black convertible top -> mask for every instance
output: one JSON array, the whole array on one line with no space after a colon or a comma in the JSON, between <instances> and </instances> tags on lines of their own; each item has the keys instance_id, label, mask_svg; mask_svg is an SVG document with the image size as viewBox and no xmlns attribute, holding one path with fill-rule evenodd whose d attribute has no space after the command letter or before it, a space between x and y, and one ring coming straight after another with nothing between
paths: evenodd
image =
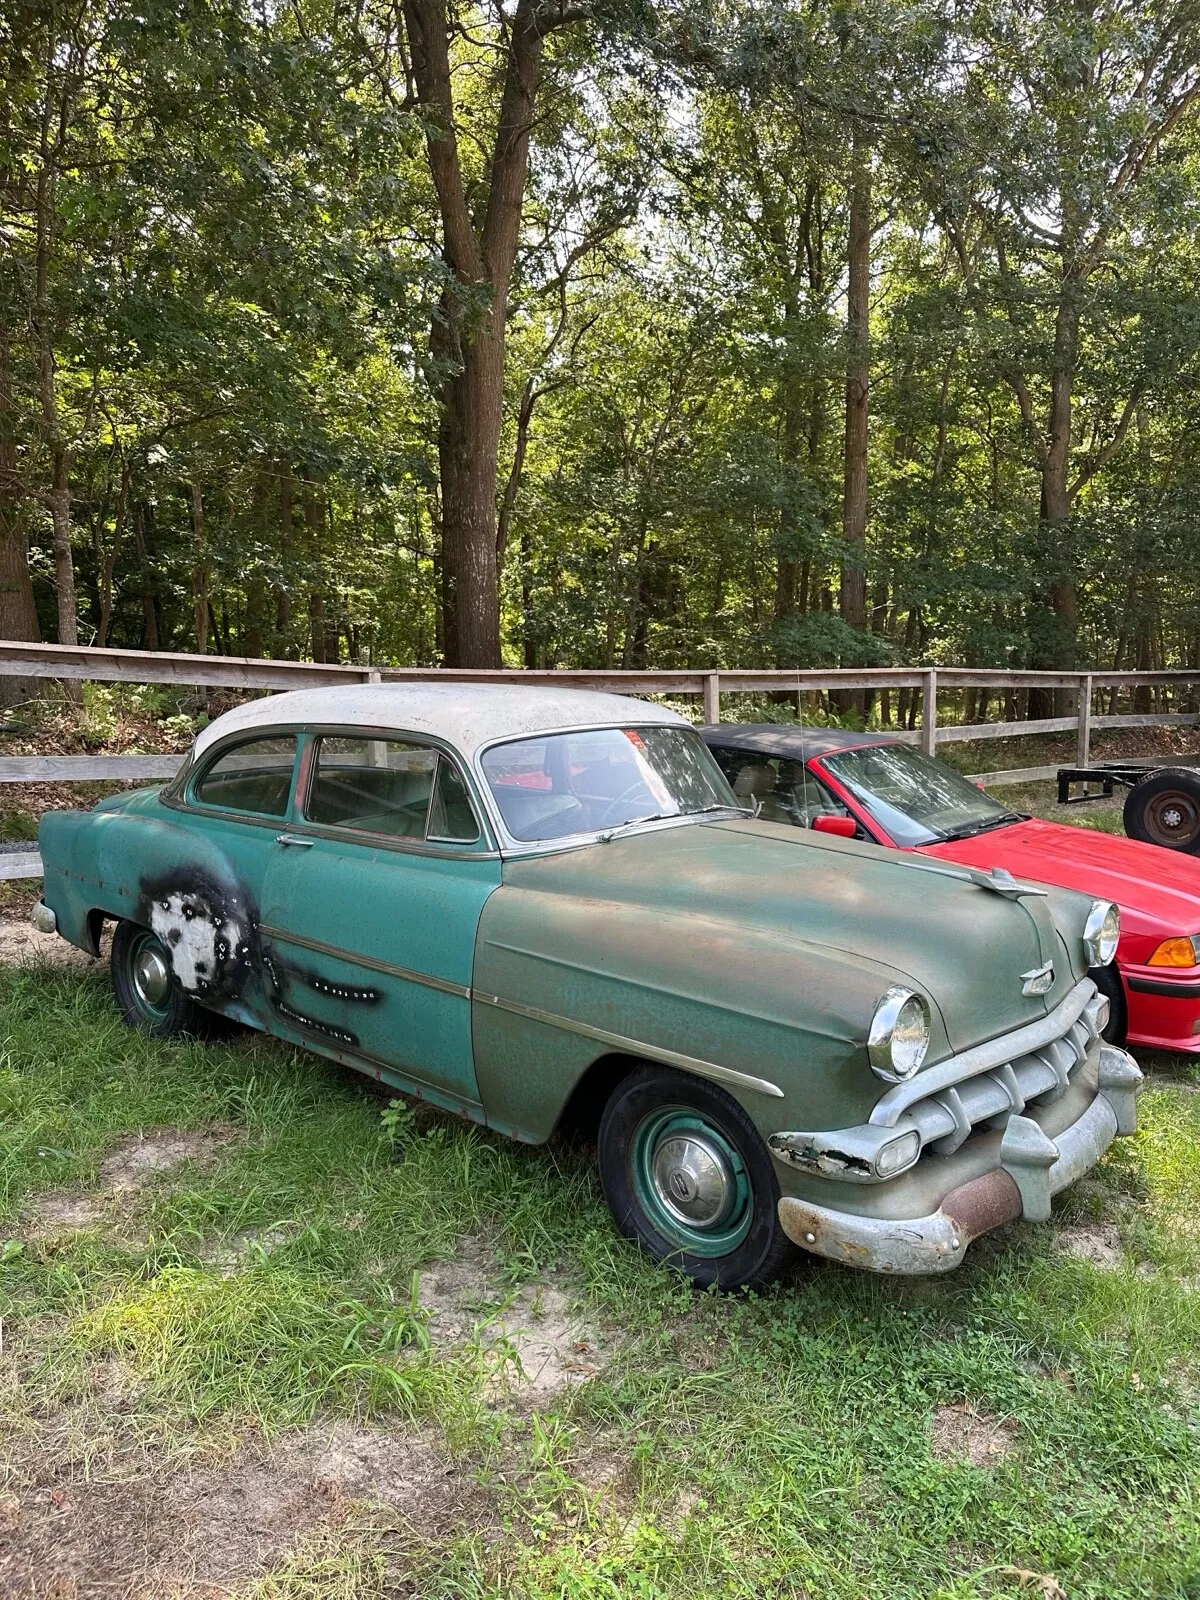
<instances>
[{"instance_id":1,"label":"black convertible top","mask_svg":"<svg viewBox=\"0 0 1200 1600\"><path fill-rule=\"evenodd\" d=\"M755 724L721 723L699 727L698 731L709 746L734 749L800 761L842 750L874 745L900 742L894 736L882 733L800 726L796 724Z\"/></svg>"}]
</instances>

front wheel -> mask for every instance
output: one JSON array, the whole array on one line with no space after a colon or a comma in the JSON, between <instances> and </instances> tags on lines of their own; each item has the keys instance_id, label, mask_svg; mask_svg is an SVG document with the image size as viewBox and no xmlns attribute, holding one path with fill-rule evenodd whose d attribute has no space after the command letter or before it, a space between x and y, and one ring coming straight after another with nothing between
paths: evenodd
<instances>
[{"instance_id":1,"label":"front wheel","mask_svg":"<svg viewBox=\"0 0 1200 1600\"><path fill-rule=\"evenodd\" d=\"M153 931L127 920L119 923L113 938L110 967L115 996L125 1023L157 1037L170 1037L185 1034L198 1034L204 1031L206 1015L183 990L173 972L168 952Z\"/></svg>"},{"instance_id":2,"label":"front wheel","mask_svg":"<svg viewBox=\"0 0 1200 1600\"><path fill-rule=\"evenodd\" d=\"M1109 1019L1101 1036L1105 1042L1116 1045L1124 1044L1127 1030L1127 1003L1124 988L1117 966L1114 962L1104 967L1090 969L1089 975L1095 983L1099 992L1108 998L1110 1006Z\"/></svg>"},{"instance_id":3,"label":"front wheel","mask_svg":"<svg viewBox=\"0 0 1200 1600\"><path fill-rule=\"evenodd\" d=\"M1129 837L1184 853L1200 854L1200 777L1188 770L1167 768L1139 781L1126 798L1123 811L1125 831Z\"/></svg>"},{"instance_id":4,"label":"front wheel","mask_svg":"<svg viewBox=\"0 0 1200 1600\"><path fill-rule=\"evenodd\" d=\"M767 1150L753 1123L734 1099L713 1084L670 1069L647 1066L636 1070L618 1084L604 1111L599 1132L599 1170L605 1196L618 1228L656 1259L680 1269L699 1287L761 1287L775 1278L794 1252L778 1219L779 1188Z\"/></svg>"}]
</instances>

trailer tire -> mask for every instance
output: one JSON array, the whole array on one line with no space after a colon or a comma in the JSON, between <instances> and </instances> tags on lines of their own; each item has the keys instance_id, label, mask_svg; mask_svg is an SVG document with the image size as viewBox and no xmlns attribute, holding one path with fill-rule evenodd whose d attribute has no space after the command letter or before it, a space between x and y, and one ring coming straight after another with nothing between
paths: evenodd
<instances>
[{"instance_id":1,"label":"trailer tire","mask_svg":"<svg viewBox=\"0 0 1200 1600\"><path fill-rule=\"evenodd\" d=\"M1179 852L1200 854L1200 774L1182 768L1168 768L1155 771L1137 783L1126 798L1123 814L1125 830L1129 837Z\"/></svg>"}]
</instances>

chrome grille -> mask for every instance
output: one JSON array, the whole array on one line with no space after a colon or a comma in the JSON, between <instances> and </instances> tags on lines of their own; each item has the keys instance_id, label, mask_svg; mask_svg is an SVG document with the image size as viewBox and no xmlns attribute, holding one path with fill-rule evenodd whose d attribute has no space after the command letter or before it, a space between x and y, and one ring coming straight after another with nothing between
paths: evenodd
<instances>
[{"instance_id":1,"label":"chrome grille","mask_svg":"<svg viewBox=\"0 0 1200 1600\"><path fill-rule=\"evenodd\" d=\"M1011 1114L1021 1115L1028 1105L1047 1106L1067 1092L1073 1073L1083 1064L1100 1034L1106 1003L1089 982L1090 995L1081 995L1082 1005L1067 1009L1062 1034L1001 1062L988 1062L986 1053L977 1065L971 1058L977 1053L970 1051L957 1058L963 1069L961 1076L952 1076L947 1070L932 1069L940 1081L927 1087L934 1092L920 1094L922 1073L902 1087L912 1092L907 1105L895 1108L895 1115L872 1116L872 1122L898 1127L917 1126L923 1147L943 1156L953 1154L975 1130L982 1128L1002 1129ZM1019 1051L1023 1030L1019 1030L1010 1040ZM1006 1041L994 1041L988 1054L995 1055L995 1046Z\"/></svg>"}]
</instances>

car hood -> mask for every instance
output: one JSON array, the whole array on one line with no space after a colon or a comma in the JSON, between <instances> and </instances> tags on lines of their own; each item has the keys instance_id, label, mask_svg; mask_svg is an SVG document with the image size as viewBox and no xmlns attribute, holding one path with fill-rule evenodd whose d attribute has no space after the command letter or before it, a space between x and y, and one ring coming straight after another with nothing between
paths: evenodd
<instances>
[{"instance_id":1,"label":"car hood","mask_svg":"<svg viewBox=\"0 0 1200 1600\"><path fill-rule=\"evenodd\" d=\"M648 830L590 846L505 861L504 885L536 895L569 896L594 907L594 926L603 930L606 906L640 906L662 918L662 939L675 953L693 930L698 953L714 945L705 933L720 925L718 947L736 939L738 925L757 936L768 933L783 947L806 945L860 964L871 1008L888 982L906 982L926 995L940 1012L948 1044L954 1052L1040 1017L1066 995L1076 977L1044 897L1013 900L980 885L951 864L775 824L746 820ZM1021 975L1053 959L1056 985L1045 997L1023 995ZM605 950L603 931L595 938L606 962L621 963L620 949ZM792 993L805 977L786 962Z\"/></svg>"},{"instance_id":2,"label":"car hood","mask_svg":"<svg viewBox=\"0 0 1200 1600\"><path fill-rule=\"evenodd\" d=\"M1015 876L1064 887L1116 902L1125 911L1132 911L1174 933L1200 933L1200 859L1123 837L1031 818L972 838L922 847L920 854L985 869L1004 867Z\"/></svg>"}]
</instances>

